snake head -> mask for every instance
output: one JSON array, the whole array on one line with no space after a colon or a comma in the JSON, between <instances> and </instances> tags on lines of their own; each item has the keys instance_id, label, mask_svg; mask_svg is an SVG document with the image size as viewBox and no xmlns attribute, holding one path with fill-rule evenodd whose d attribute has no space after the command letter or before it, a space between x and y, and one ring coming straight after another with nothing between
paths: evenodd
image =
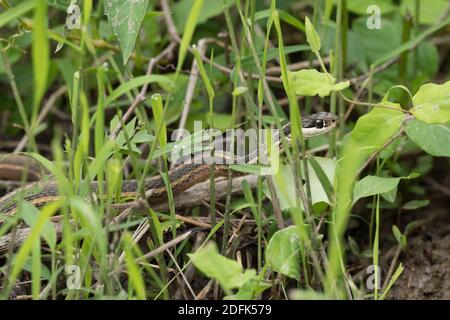
<instances>
[{"instance_id":1,"label":"snake head","mask_svg":"<svg viewBox=\"0 0 450 320\"><path fill-rule=\"evenodd\" d=\"M336 127L339 119L336 115L326 112L318 112L320 113L313 114L302 119L302 125L303 129L312 129L314 128L318 130L317 134L321 134L327 132Z\"/></svg>"},{"instance_id":2,"label":"snake head","mask_svg":"<svg viewBox=\"0 0 450 320\"><path fill-rule=\"evenodd\" d=\"M331 113L323 112L317 113L302 117L302 132L305 139L323 134L330 131L337 126L339 117ZM283 128L284 133L286 137L289 137L291 132L290 124L286 124Z\"/></svg>"}]
</instances>

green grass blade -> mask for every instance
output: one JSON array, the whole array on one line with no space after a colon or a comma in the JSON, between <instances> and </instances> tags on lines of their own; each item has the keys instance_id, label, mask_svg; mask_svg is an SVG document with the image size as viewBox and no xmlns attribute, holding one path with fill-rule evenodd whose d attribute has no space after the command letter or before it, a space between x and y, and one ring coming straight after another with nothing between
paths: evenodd
<instances>
[{"instance_id":1,"label":"green grass blade","mask_svg":"<svg viewBox=\"0 0 450 320\"><path fill-rule=\"evenodd\" d=\"M190 43L195 29L198 21L199 16L203 6L204 0L195 0L195 1L189 13L186 24L181 41L178 54L178 60L176 72L178 74L180 71L184 61L187 51L188 47Z\"/></svg>"},{"instance_id":2,"label":"green grass blade","mask_svg":"<svg viewBox=\"0 0 450 320\"><path fill-rule=\"evenodd\" d=\"M37 3L38 2L34 0L30 0L21 3L14 7L10 8L6 11L0 14L0 29L11 21L20 17L29 11L33 10L35 7Z\"/></svg>"},{"instance_id":3,"label":"green grass blade","mask_svg":"<svg viewBox=\"0 0 450 320\"><path fill-rule=\"evenodd\" d=\"M32 35L32 49L33 71L34 85L33 108L32 118L31 123L34 124L39 110L39 105L46 91L49 68L50 63L49 60L49 45L47 37L47 0L36 0L36 6L33 25L34 27Z\"/></svg>"}]
</instances>

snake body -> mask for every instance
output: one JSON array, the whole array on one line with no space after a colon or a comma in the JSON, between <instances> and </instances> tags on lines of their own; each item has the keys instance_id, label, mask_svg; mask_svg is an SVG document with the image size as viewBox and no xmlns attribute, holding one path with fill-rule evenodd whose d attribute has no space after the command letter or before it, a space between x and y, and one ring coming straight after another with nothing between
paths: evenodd
<instances>
[{"instance_id":1,"label":"snake body","mask_svg":"<svg viewBox=\"0 0 450 320\"><path fill-rule=\"evenodd\" d=\"M56 181L37 181L15 190L0 198L0 215L14 215L17 211L17 202L21 199L29 202L36 207L41 207L50 202L60 199L60 195ZM211 164L203 163L186 163L178 166L168 172L168 178L173 194L177 194L187 189L196 184L206 180L210 175ZM335 115L325 112L321 112L302 118L302 131L304 138L307 138L325 133L333 129L336 125L338 119ZM155 204L167 201L167 189L164 180L161 176L154 176L144 180L144 187L148 203ZM0 179L6 177L16 177L20 176L24 165L28 166L29 171L33 173L30 177L37 180L40 176L37 174L38 170L29 169L34 167L25 160L16 161L8 159L0 161ZM122 182L121 197L137 197L139 190L139 184L138 180L126 180ZM228 164L217 164L213 166L216 176L222 176L228 173ZM91 191L95 193L98 192L98 182L91 182ZM283 126L283 132L287 137L290 133L290 125Z\"/></svg>"}]
</instances>

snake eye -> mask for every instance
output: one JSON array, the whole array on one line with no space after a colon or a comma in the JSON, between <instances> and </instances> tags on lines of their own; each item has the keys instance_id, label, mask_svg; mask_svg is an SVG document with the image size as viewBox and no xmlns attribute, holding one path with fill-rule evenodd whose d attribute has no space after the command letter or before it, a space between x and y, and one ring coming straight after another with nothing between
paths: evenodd
<instances>
[{"instance_id":1,"label":"snake eye","mask_svg":"<svg viewBox=\"0 0 450 320\"><path fill-rule=\"evenodd\" d=\"M318 118L315 122L315 127L318 129L320 129L324 127L324 121L319 119Z\"/></svg>"}]
</instances>

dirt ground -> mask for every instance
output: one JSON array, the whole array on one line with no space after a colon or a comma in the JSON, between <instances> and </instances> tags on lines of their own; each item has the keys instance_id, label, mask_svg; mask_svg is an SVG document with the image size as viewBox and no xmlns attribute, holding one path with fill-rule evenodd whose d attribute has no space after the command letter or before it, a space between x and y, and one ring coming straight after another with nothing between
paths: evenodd
<instances>
[{"instance_id":1,"label":"dirt ground","mask_svg":"<svg viewBox=\"0 0 450 320\"><path fill-rule=\"evenodd\" d=\"M409 247L408 252L401 255L399 259L405 268L402 274L392 288L387 299L450 299L450 214L447 206L447 210L442 210L438 217L429 224L425 225L420 232L408 240Z\"/></svg>"}]
</instances>

